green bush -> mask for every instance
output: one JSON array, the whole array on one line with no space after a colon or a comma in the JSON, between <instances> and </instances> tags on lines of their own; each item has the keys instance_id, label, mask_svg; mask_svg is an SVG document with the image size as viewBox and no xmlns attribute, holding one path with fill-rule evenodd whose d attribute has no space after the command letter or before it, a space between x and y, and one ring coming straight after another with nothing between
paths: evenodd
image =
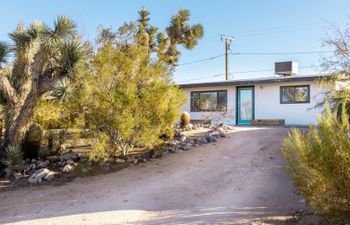
<instances>
[{"instance_id":1,"label":"green bush","mask_svg":"<svg viewBox=\"0 0 350 225\"><path fill-rule=\"evenodd\" d=\"M50 130L45 133L45 137L48 149L51 151L49 152L54 152L59 153L59 152L61 149L62 144L68 139L68 133L66 129L53 129L55 130Z\"/></svg>"},{"instance_id":2,"label":"green bush","mask_svg":"<svg viewBox=\"0 0 350 225\"><path fill-rule=\"evenodd\" d=\"M38 158L43 159L41 160L46 160L49 155L50 157L51 151L51 149L47 148L41 148L38 153Z\"/></svg>"},{"instance_id":3,"label":"green bush","mask_svg":"<svg viewBox=\"0 0 350 225\"><path fill-rule=\"evenodd\" d=\"M327 214L339 217L344 219L350 217L350 142L349 119L346 113L346 110L342 110L341 117L337 116L337 112L332 112L327 104L325 115L319 117L317 126L310 126L310 131L303 131L296 129L292 129L288 137L283 141L283 156L287 159L288 163L287 167L289 172L300 192L308 201L314 207L322 210Z\"/></svg>"},{"instance_id":4,"label":"green bush","mask_svg":"<svg viewBox=\"0 0 350 225\"><path fill-rule=\"evenodd\" d=\"M23 160L23 154L19 145L11 145L7 147L5 151L5 156L2 162L4 165L10 168L17 166L21 164Z\"/></svg>"}]
</instances>

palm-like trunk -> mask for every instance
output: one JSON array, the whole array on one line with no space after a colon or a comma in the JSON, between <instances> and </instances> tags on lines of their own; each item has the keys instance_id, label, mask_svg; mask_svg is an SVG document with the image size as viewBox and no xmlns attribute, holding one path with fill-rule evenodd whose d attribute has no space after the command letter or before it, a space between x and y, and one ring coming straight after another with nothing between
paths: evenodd
<instances>
[{"instance_id":1,"label":"palm-like trunk","mask_svg":"<svg viewBox=\"0 0 350 225\"><path fill-rule=\"evenodd\" d=\"M58 80L68 76L69 73L81 58L80 43L75 40L77 34L75 30L76 26L74 22L65 16L60 16L55 22L53 29L41 23L34 23L27 29L19 25L16 30L10 35L15 44L11 48L7 45L0 42L0 90L5 98L7 103L5 110L5 128L3 149L9 145L18 144L22 144L27 130L30 125L32 119L38 102L43 94L53 89L53 84ZM7 56L10 51L14 51L15 57L10 81L4 73L2 65L6 63Z\"/></svg>"},{"instance_id":2,"label":"palm-like trunk","mask_svg":"<svg viewBox=\"0 0 350 225\"><path fill-rule=\"evenodd\" d=\"M6 122L4 138L4 147L15 144L22 143L24 139L27 129L30 125L31 120L34 114L36 105L37 105L39 99L37 95L31 91L25 99L20 99L23 104L21 105L11 105L6 111Z\"/></svg>"}]
</instances>

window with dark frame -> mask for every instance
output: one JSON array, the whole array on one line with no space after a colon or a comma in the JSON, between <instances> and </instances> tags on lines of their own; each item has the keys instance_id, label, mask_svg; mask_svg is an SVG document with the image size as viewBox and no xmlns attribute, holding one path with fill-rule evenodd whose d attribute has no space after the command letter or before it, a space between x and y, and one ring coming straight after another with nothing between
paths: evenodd
<instances>
[{"instance_id":1,"label":"window with dark frame","mask_svg":"<svg viewBox=\"0 0 350 225\"><path fill-rule=\"evenodd\" d=\"M280 89L280 103L283 104L292 104L305 103L309 103L310 101L310 86L308 85L298 85L296 86L281 86Z\"/></svg>"},{"instance_id":2,"label":"window with dark frame","mask_svg":"<svg viewBox=\"0 0 350 225\"><path fill-rule=\"evenodd\" d=\"M227 91L225 90L220 90L218 91L195 91L191 92L191 112L204 112L223 111L227 111Z\"/></svg>"}]
</instances>

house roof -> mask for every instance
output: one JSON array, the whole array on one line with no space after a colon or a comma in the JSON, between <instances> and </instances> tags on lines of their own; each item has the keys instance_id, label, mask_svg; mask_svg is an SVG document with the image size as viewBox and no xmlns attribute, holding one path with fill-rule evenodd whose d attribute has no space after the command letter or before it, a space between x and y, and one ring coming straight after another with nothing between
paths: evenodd
<instances>
[{"instance_id":1,"label":"house roof","mask_svg":"<svg viewBox=\"0 0 350 225\"><path fill-rule=\"evenodd\" d=\"M180 89L181 88L187 88L202 87L206 87L227 86L240 86L245 85L266 84L280 83L291 82L296 82L313 81L320 80L318 79L323 78L330 77L330 75L310 75L308 76L299 76L277 77L271 77L257 78L247 79L231 80L225 81L211 82L197 83L179 84Z\"/></svg>"}]
</instances>

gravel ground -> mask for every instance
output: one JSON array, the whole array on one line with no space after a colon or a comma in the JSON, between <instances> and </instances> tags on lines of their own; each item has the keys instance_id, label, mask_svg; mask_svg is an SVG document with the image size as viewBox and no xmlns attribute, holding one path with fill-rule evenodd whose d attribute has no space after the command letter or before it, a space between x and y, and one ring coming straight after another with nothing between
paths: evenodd
<instances>
[{"instance_id":1,"label":"gravel ground","mask_svg":"<svg viewBox=\"0 0 350 225\"><path fill-rule=\"evenodd\" d=\"M285 162L280 155L281 140L287 135L289 129L282 127L238 127L225 138L221 138L218 142L195 147L189 151L168 155L160 159L153 159L149 162L136 165L114 173L90 177L78 178L67 184L60 186L34 186L0 193L0 223L19 224L193 224L293 224L293 217L297 211L306 211L307 207L297 194L291 181L284 169Z\"/></svg>"}]
</instances>

